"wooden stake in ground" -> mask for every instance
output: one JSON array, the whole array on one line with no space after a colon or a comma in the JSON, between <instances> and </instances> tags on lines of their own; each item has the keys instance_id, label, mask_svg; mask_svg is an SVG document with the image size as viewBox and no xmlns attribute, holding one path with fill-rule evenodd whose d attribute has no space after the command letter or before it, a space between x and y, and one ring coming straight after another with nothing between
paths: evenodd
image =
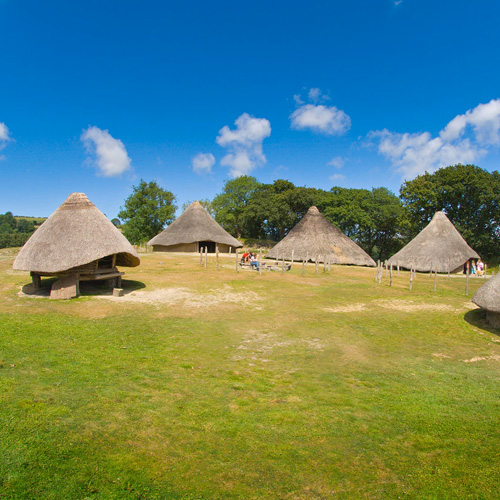
<instances>
[{"instance_id":1,"label":"wooden stake in ground","mask_svg":"<svg viewBox=\"0 0 500 500\"><path fill-rule=\"evenodd\" d=\"M235 269L238 274L239 270L239 266L238 263L239 265L238 258L238 249L235 249Z\"/></svg>"},{"instance_id":2,"label":"wooden stake in ground","mask_svg":"<svg viewBox=\"0 0 500 500\"><path fill-rule=\"evenodd\" d=\"M282 262L282 276L285 272L285 261L283 257Z\"/></svg>"},{"instance_id":3,"label":"wooden stake in ground","mask_svg":"<svg viewBox=\"0 0 500 500\"><path fill-rule=\"evenodd\" d=\"M390 285L392 288L393 284L393 267L391 263L390 268Z\"/></svg>"},{"instance_id":4,"label":"wooden stake in ground","mask_svg":"<svg viewBox=\"0 0 500 500\"><path fill-rule=\"evenodd\" d=\"M323 273L326 273L326 258L324 255L323 260Z\"/></svg>"},{"instance_id":5,"label":"wooden stake in ground","mask_svg":"<svg viewBox=\"0 0 500 500\"><path fill-rule=\"evenodd\" d=\"M316 256L315 265L315 274L318 275L319 273L319 256Z\"/></svg>"},{"instance_id":6,"label":"wooden stake in ground","mask_svg":"<svg viewBox=\"0 0 500 500\"><path fill-rule=\"evenodd\" d=\"M216 270L219 271L219 248L217 243L216 246Z\"/></svg>"},{"instance_id":7,"label":"wooden stake in ground","mask_svg":"<svg viewBox=\"0 0 500 500\"><path fill-rule=\"evenodd\" d=\"M388 264L386 260L385 262L385 276L387 279L388 275Z\"/></svg>"},{"instance_id":8,"label":"wooden stake in ground","mask_svg":"<svg viewBox=\"0 0 500 500\"><path fill-rule=\"evenodd\" d=\"M471 262L467 261L466 270L466 281L465 294L468 296L469 293L468 292L469 278L470 270L470 263Z\"/></svg>"},{"instance_id":9,"label":"wooden stake in ground","mask_svg":"<svg viewBox=\"0 0 500 500\"><path fill-rule=\"evenodd\" d=\"M203 267L203 249L201 246L200 251L200 267Z\"/></svg>"},{"instance_id":10,"label":"wooden stake in ground","mask_svg":"<svg viewBox=\"0 0 500 500\"><path fill-rule=\"evenodd\" d=\"M209 247L205 246L205 269L207 269L208 253L208 248Z\"/></svg>"},{"instance_id":11,"label":"wooden stake in ground","mask_svg":"<svg viewBox=\"0 0 500 500\"><path fill-rule=\"evenodd\" d=\"M231 264L231 258L232 248L230 245L229 250L229 261Z\"/></svg>"},{"instance_id":12,"label":"wooden stake in ground","mask_svg":"<svg viewBox=\"0 0 500 500\"><path fill-rule=\"evenodd\" d=\"M397 268L397 277L399 277L400 267L398 263Z\"/></svg>"},{"instance_id":13,"label":"wooden stake in ground","mask_svg":"<svg viewBox=\"0 0 500 500\"><path fill-rule=\"evenodd\" d=\"M413 282L413 269L411 266L410 271L410 277L409 288L410 292L412 290Z\"/></svg>"}]
</instances>

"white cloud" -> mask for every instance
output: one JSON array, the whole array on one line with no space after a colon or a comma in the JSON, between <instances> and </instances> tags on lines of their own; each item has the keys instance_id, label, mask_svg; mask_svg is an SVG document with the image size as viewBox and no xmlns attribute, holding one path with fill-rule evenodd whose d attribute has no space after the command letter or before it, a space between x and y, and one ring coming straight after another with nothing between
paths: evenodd
<instances>
[{"instance_id":1,"label":"white cloud","mask_svg":"<svg viewBox=\"0 0 500 500\"><path fill-rule=\"evenodd\" d=\"M200 153L194 157L193 156L192 163L192 167L194 172L199 173L210 173L212 168L215 163L215 158L211 153L203 154L205 153Z\"/></svg>"},{"instance_id":2,"label":"white cloud","mask_svg":"<svg viewBox=\"0 0 500 500\"><path fill-rule=\"evenodd\" d=\"M312 103L306 104L301 100L300 96L294 96L295 101L299 107L290 115L292 129L310 129L316 132L331 135L342 135L350 129L351 125L351 118L343 111L334 106L328 106L317 104L330 98L321 94L320 88L311 88L308 93L308 98Z\"/></svg>"},{"instance_id":3,"label":"white cloud","mask_svg":"<svg viewBox=\"0 0 500 500\"><path fill-rule=\"evenodd\" d=\"M327 164L328 166L332 166L338 169L342 168L344 166L345 162L343 158L339 156L333 158Z\"/></svg>"},{"instance_id":4,"label":"white cloud","mask_svg":"<svg viewBox=\"0 0 500 500\"><path fill-rule=\"evenodd\" d=\"M95 155L95 160L96 166L101 174L106 177L119 176L130 169L131 162L124 145L121 140L113 138L107 130L102 130L95 126L91 126L81 134L81 139L89 154Z\"/></svg>"},{"instance_id":5,"label":"white cloud","mask_svg":"<svg viewBox=\"0 0 500 500\"><path fill-rule=\"evenodd\" d=\"M500 98L485 104L480 104L475 108L455 117L434 138L429 132L415 133L398 133L387 130L373 131L368 134L368 138L378 143L378 152L390 160L395 167L407 178L412 178L427 171L432 172L442 167L460 163L473 163L485 155L491 148L500 146Z\"/></svg>"},{"instance_id":6,"label":"white cloud","mask_svg":"<svg viewBox=\"0 0 500 500\"><path fill-rule=\"evenodd\" d=\"M230 167L230 174L234 177L248 174L255 168L266 163L266 159L263 153L263 140L271 135L271 129L270 122L266 119L253 117L246 113L244 113L235 121L236 129L232 130L226 125L219 132L216 142L222 147L227 148L228 152L221 160L221 165Z\"/></svg>"},{"instance_id":7,"label":"white cloud","mask_svg":"<svg viewBox=\"0 0 500 500\"><path fill-rule=\"evenodd\" d=\"M9 128L4 124L6 123L0 122L0 150L4 149L8 141L12 140L9 134ZM0 156L0 160L4 160L5 158L3 155L1 158Z\"/></svg>"}]
</instances>

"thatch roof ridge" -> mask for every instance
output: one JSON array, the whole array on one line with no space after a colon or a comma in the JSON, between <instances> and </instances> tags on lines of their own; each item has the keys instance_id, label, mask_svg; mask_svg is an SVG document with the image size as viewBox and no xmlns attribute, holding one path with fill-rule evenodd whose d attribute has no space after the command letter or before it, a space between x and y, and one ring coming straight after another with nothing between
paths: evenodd
<instances>
[{"instance_id":1,"label":"thatch roof ridge","mask_svg":"<svg viewBox=\"0 0 500 500\"><path fill-rule=\"evenodd\" d=\"M239 248L244 245L223 229L199 202L195 201L175 220L160 233L151 239L147 244L166 246L191 243L199 241L212 241L219 244L226 244L235 248Z\"/></svg>"},{"instance_id":2,"label":"thatch roof ridge","mask_svg":"<svg viewBox=\"0 0 500 500\"><path fill-rule=\"evenodd\" d=\"M491 312L500 313L500 274L497 275L488 280L485 284L478 289L472 298L472 302L484 309Z\"/></svg>"},{"instance_id":3,"label":"thatch roof ridge","mask_svg":"<svg viewBox=\"0 0 500 500\"><path fill-rule=\"evenodd\" d=\"M294 228L291 229L287 236L273 247L265 257L272 258L281 258L289 260L292 258L292 249L294 259L301 260L310 259L314 260L319 257L321 261L330 258L332 263L371 266L376 266L375 262L365 251L322 215L316 206L312 206Z\"/></svg>"},{"instance_id":4,"label":"thatch roof ridge","mask_svg":"<svg viewBox=\"0 0 500 500\"><path fill-rule=\"evenodd\" d=\"M140 260L135 250L125 237L109 220L87 197L84 193L71 193L65 201L58 208L33 234L21 249L13 264L14 269L38 272L57 273L83 265L113 254L117 254L117 265L132 267L139 265Z\"/></svg>"},{"instance_id":5,"label":"thatch roof ridge","mask_svg":"<svg viewBox=\"0 0 500 500\"><path fill-rule=\"evenodd\" d=\"M407 268L413 267L418 271L426 272L432 270L439 272L453 271L461 266L468 260L472 258L478 259L479 255L470 247L459 232L448 218L444 212L438 211L434 215L430 223L414 238L403 248L388 260L389 265Z\"/></svg>"}]
</instances>

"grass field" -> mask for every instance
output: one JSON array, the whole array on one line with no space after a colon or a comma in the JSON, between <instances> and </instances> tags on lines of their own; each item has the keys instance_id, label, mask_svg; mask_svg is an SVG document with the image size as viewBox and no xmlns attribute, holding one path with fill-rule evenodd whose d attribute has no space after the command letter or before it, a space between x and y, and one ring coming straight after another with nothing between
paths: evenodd
<instances>
[{"instance_id":1,"label":"grass field","mask_svg":"<svg viewBox=\"0 0 500 500\"><path fill-rule=\"evenodd\" d=\"M297 265L288 273L237 272L225 256L222 270L200 268L196 255L144 254L140 268L126 270L126 298L84 296L67 302L17 296L20 287L29 282L29 274L11 271L14 251L3 250L0 259L0 499L372 499L395 498L434 499L500 499L500 336L488 327L469 299L484 280L471 278L469 298L464 295L464 279L439 277L436 294L429 275L418 275L410 293L407 273L402 273L391 288L385 276L381 285L374 282L375 269L334 267L330 273L315 274L311 265L303 278Z\"/></svg>"}]
</instances>

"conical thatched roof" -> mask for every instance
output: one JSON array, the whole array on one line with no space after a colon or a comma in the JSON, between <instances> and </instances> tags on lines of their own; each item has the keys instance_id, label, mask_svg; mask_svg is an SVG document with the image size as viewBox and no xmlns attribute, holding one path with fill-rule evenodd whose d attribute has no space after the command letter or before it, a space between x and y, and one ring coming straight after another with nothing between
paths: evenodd
<instances>
[{"instance_id":1,"label":"conical thatched roof","mask_svg":"<svg viewBox=\"0 0 500 500\"><path fill-rule=\"evenodd\" d=\"M149 241L147 245L152 245L169 246L196 242L201 241L211 241L220 244L225 244L234 248L239 248L243 246L238 240L233 237L216 222L199 202L195 201L173 222L164 230Z\"/></svg>"},{"instance_id":2,"label":"conical thatched roof","mask_svg":"<svg viewBox=\"0 0 500 500\"><path fill-rule=\"evenodd\" d=\"M456 270L471 258L478 259L479 255L469 246L451 222L443 212L439 211L433 217L430 223L412 240L402 249L389 259L388 264L394 266L398 265L408 269L412 267L417 271L426 272L430 271L445 272Z\"/></svg>"},{"instance_id":3,"label":"conical thatched roof","mask_svg":"<svg viewBox=\"0 0 500 500\"><path fill-rule=\"evenodd\" d=\"M81 266L110 255L117 254L116 265L134 267L140 264L139 257L132 246L122 234L94 204L82 193L71 193L66 200L35 232L22 248L13 264L13 269L45 273L57 273Z\"/></svg>"},{"instance_id":4,"label":"conical thatched roof","mask_svg":"<svg viewBox=\"0 0 500 500\"><path fill-rule=\"evenodd\" d=\"M500 274L498 274L492 278L477 290L472 299L473 302L480 307L490 312L500 313Z\"/></svg>"},{"instance_id":5,"label":"conical thatched roof","mask_svg":"<svg viewBox=\"0 0 500 500\"><path fill-rule=\"evenodd\" d=\"M307 259L314 260L319 257L319 261L331 259L330 263L370 266L376 265L373 259L353 241L325 218L314 205L308 211L297 225L290 231L286 237L271 249L265 257L270 258L282 258L291 261L293 249L293 256L295 260L303 260Z\"/></svg>"}]
</instances>

